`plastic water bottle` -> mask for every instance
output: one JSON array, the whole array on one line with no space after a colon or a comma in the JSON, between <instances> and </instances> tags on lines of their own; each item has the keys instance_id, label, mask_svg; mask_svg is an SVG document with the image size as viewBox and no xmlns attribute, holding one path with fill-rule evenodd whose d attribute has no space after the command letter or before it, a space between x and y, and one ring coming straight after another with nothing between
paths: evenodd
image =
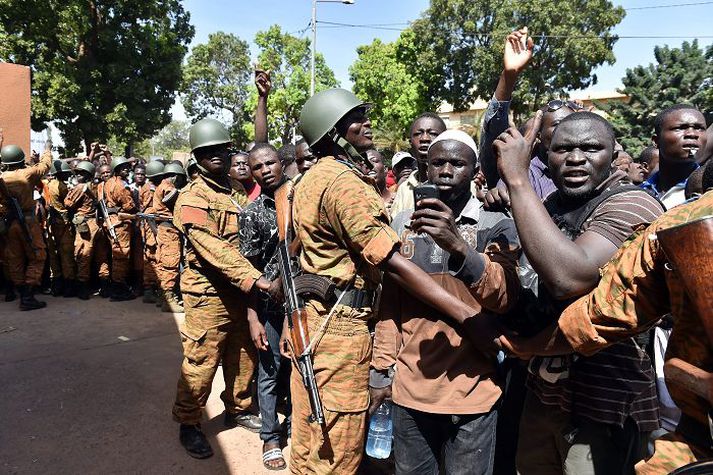
<instances>
[{"instance_id":1,"label":"plastic water bottle","mask_svg":"<svg viewBox=\"0 0 713 475\"><path fill-rule=\"evenodd\" d=\"M366 452L368 456L377 459L385 459L389 457L392 447L392 432L393 428L392 417L393 402L385 399L382 403L371 417L370 422L366 445Z\"/></svg>"}]
</instances>

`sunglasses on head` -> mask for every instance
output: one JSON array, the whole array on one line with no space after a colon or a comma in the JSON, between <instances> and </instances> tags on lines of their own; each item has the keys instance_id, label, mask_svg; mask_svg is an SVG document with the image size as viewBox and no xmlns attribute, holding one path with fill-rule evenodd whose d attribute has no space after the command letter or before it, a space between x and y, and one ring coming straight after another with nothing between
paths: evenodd
<instances>
[{"instance_id":1,"label":"sunglasses on head","mask_svg":"<svg viewBox=\"0 0 713 475\"><path fill-rule=\"evenodd\" d=\"M566 106L571 110L576 112L585 109L580 105L572 101L552 100L547 105L548 111L553 112L558 110Z\"/></svg>"}]
</instances>

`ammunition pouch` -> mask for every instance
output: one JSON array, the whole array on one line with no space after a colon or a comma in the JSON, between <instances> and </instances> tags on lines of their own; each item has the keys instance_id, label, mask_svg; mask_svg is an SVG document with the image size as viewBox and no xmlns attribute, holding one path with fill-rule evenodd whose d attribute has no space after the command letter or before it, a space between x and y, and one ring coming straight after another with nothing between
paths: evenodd
<instances>
[{"instance_id":1,"label":"ammunition pouch","mask_svg":"<svg viewBox=\"0 0 713 475\"><path fill-rule=\"evenodd\" d=\"M314 298L328 305L333 305L341 298L338 304L354 308L374 307L378 299L379 290L357 289L352 288L345 291L340 290L329 278L313 274L304 273L294 278L295 289L298 295L305 299Z\"/></svg>"},{"instance_id":2,"label":"ammunition pouch","mask_svg":"<svg viewBox=\"0 0 713 475\"><path fill-rule=\"evenodd\" d=\"M72 222L74 225L77 232L81 234L86 234L90 232L90 229L87 220L86 216L79 214L77 214L73 217Z\"/></svg>"}]
</instances>

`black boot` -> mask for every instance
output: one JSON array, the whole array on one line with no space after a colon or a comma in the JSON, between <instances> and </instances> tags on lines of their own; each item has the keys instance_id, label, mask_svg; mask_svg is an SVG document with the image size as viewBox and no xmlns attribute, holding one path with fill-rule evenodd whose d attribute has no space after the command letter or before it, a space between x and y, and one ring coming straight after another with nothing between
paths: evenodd
<instances>
[{"instance_id":1,"label":"black boot","mask_svg":"<svg viewBox=\"0 0 713 475\"><path fill-rule=\"evenodd\" d=\"M20 303L19 307L21 311L27 311L39 309L46 307L46 302L39 301L35 299L34 294L34 290L32 286L25 285L21 286L17 286L20 293Z\"/></svg>"},{"instance_id":2,"label":"black boot","mask_svg":"<svg viewBox=\"0 0 713 475\"><path fill-rule=\"evenodd\" d=\"M123 301L134 300L135 296L129 287L129 286L123 283L118 283L114 282L116 283L112 283L112 290L110 298L110 301L114 302Z\"/></svg>"},{"instance_id":3,"label":"black boot","mask_svg":"<svg viewBox=\"0 0 713 475\"><path fill-rule=\"evenodd\" d=\"M64 288L64 280L62 277L58 277L53 279L52 280L50 288L50 294L53 296L60 296L63 294Z\"/></svg>"},{"instance_id":4,"label":"black boot","mask_svg":"<svg viewBox=\"0 0 713 475\"><path fill-rule=\"evenodd\" d=\"M240 427L244 428L252 432L259 432L262 426L262 422L259 417L249 412L245 411L238 413L230 413L226 411L224 415L224 425L229 428Z\"/></svg>"},{"instance_id":5,"label":"black boot","mask_svg":"<svg viewBox=\"0 0 713 475\"><path fill-rule=\"evenodd\" d=\"M202 459L210 457L213 455L213 451L206 437L201 430L200 425L191 425L181 424L179 434L179 440L190 456L198 459Z\"/></svg>"},{"instance_id":6,"label":"black boot","mask_svg":"<svg viewBox=\"0 0 713 475\"><path fill-rule=\"evenodd\" d=\"M109 280L107 279L102 279L100 282L100 289L98 295L103 298L109 298L111 294L111 284Z\"/></svg>"},{"instance_id":7,"label":"black boot","mask_svg":"<svg viewBox=\"0 0 713 475\"><path fill-rule=\"evenodd\" d=\"M90 298L90 294L89 283L87 282L77 282L77 297L82 300L89 300Z\"/></svg>"},{"instance_id":8,"label":"black boot","mask_svg":"<svg viewBox=\"0 0 713 475\"><path fill-rule=\"evenodd\" d=\"M63 295L63 297L67 298L76 297L77 295L77 282L74 280L66 280L64 284Z\"/></svg>"},{"instance_id":9,"label":"black boot","mask_svg":"<svg viewBox=\"0 0 713 475\"><path fill-rule=\"evenodd\" d=\"M16 295L15 288L13 284L8 282L6 287L5 298L5 302L11 302L15 300L16 299Z\"/></svg>"}]
</instances>

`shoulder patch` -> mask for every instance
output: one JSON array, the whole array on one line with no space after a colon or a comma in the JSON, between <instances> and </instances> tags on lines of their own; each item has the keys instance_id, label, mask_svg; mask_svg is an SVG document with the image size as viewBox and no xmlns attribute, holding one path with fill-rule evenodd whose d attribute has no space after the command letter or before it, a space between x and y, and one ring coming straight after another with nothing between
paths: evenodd
<instances>
[{"instance_id":1,"label":"shoulder patch","mask_svg":"<svg viewBox=\"0 0 713 475\"><path fill-rule=\"evenodd\" d=\"M181 222L184 226L189 224L193 224L198 226L205 227L208 222L208 214L207 210L187 205L183 205L180 209L180 218Z\"/></svg>"}]
</instances>

